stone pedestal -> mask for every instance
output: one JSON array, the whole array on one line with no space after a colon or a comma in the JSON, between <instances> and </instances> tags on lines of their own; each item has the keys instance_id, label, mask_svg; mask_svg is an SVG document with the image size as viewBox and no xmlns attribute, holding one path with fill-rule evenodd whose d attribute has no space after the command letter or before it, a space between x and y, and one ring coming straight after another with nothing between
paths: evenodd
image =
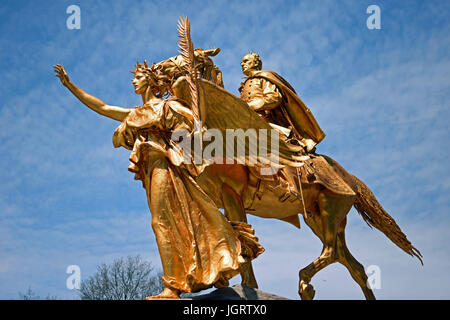
<instances>
[{"instance_id":1,"label":"stone pedestal","mask_svg":"<svg viewBox=\"0 0 450 320\"><path fill-rule=\"evenodd\" d=\"M291 300L286 298L269 293L265 292L261 290L246 286L238 285L234 285L236 286L230 287L217 289L207 294L203 294L189 297L183 299L196 300Z\"/></svg>"}]
</instances>

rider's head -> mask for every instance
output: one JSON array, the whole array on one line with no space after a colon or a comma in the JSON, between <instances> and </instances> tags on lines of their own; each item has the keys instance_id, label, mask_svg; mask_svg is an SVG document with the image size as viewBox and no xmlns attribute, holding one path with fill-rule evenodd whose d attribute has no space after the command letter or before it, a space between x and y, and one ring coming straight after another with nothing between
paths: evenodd
<instances>
[{"instance_id":1,"label":"rider's head","mask_svg":"<svg viewBox=\"0 0 450 320\"><path fill-rule=\"evenodd\" d=\"M241 64L242 70L245 75L249 75L251 71L257 71L262 69L262 61L259 55L255 53L251 52L243 57L241 61Z\"/></svg>"},{"instance_id":2,"label":"rider's head","mask_svg":"<svg viewBox=\"0 0 450 320\"><path fill-rule=\"evenodd\" d=\"M135 71L131 71L134 75L134 79L131 80L135 89L135 93L142 94L150 87L152 91L157 97L161 98L168 94L171 90L173 79L164 72L162 65L156 64L153 63L150 67L147 64L145 60L143 64L137 63L135 66Z\"/></svg>"}]
</instances>

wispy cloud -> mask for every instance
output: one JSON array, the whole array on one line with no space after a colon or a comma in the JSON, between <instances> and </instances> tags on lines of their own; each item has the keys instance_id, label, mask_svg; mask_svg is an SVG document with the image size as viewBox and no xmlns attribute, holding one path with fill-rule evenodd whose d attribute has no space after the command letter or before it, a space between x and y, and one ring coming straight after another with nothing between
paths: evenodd
<instances>
[{"instance_id":1,"label":"wispy cloud","mask_svg":"<svg viewBox=\"0 0 450 320\"><path fill-rule=\"evenodd\" d=\"M189 15L196 47L222 47L222 52L214 59L223 71L226 88L236 95L242 76L239 63L242 56L252 50L260 53L265 68L278 72L292 84L315 115L328 137L319 145L319 152L329 154L351 172L365 181L425 257L424 268L393 245L378 231L370 231L354 210L350 213L347 234L350 249L364 265L378 264L382 271L382 289L374 293L380 298L449 298L448 276L449 252L444 245L449 240L447 235L450 179L447 168L449 131L448 126L450 25L447 20L448 3L411 1L407 4L378 1L382 11L382 30L370 31L365 26L367 3L359 1L322 1L319 7L315 1L221 1L206 5L204 1L182 2L104 2L78 1L82 16L82 30L67 30L65 26L67 1L56 3L18 3L14 1L0 7L1 46L0 69L2 103L0 109L0 180L0 298L15 298L30 286L42 295L49 293L65 297L75 296L65 286L67 264L79 264L85 277L100 263L121 256L138 253L160 265L144 190L127 170L129 151L112 147L112 134L118 123L95 114L81 104L62 87L54 76L51 66L58 63L65 65L72 80L82 88L111 104L128 107L140 104L140 98L132 93L129 71L137 60L158 61L177 54L176 22L179 15ZM251 217L251 222L267 251L254 262L261 289L296 299L298 270L316 258L321 250L321 243L304 224L300 231L282 222ZM362 298L362 294L343 267L334 265L322 271L313 279L318 298Z\"/></svg>"}]
</instances>

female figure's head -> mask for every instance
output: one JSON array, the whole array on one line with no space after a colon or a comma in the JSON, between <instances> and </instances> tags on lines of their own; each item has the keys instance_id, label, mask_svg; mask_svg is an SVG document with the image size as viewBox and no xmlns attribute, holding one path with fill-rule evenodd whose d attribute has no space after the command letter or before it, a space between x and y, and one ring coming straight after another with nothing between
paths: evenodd
<instances>
[{"instance_id":1,"label":"female figure's head","mask_svg":"<svg viewBox=\"0 0 450 320\"><path fill-rule=\"evenodd\" d=\"M149 67L145 60L143 64L137 63L135 66L135 71L131 71L134 75L132 81L136 94L145 95L150 93L158 98L162 98L167 95L172 93L173 78L165 72L163 66L158 64L153 64Z\"/></svg>"}]
</instances>

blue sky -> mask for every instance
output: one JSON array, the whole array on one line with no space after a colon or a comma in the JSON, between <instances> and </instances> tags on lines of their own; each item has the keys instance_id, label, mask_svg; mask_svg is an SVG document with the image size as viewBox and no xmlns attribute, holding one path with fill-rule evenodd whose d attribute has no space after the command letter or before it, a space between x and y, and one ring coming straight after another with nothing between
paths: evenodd
<instances>
[{"instance_id":1,"label":"blue sky","mask_svg":"<svg viewBox=\"0 0 450 320\"><path fill-rule=\"evenodd\" d=\"M59 63L65 66L72 81L88 92L113 105L132 107L140 104L140 97L133 93L129 71L137 61L157 62L177 54L177 20L180 15L190 16L194 46L205 48L219 47L223 50L214 60L223 72L226 89L235 94L242 79L239 61L249 51L259 52L263 60L263 68L278 72L289 81L312 111L328 137L318 146L318 152L329 155L366 183L424 256L425 267L399 249L377 230L370 230L353 208L349 215L347 230L348 246L355 257L365 266L378 265L381 271L381 289L374 292L378 299L450 299L449 205L450 177L447 165L449 157L450 44L449 1L331 1L314 1L64 1L2 1L0 8L0 129L0 299L15 299L29 287L42 296L50 294L67 299L76 298L76 292L66 289L67 265L80 265L83 279L93 273L98 264L128 255L140 254L160 268L160 263L144 190L127 170L129 150L112 148L112 135L118 123L94 113L79 102L54 77L52 65ZM301 231L281 221L250 217L250 221L266 250L254 263L255 272L262 290L297 300L298 271L320 255L321 243L303 222ZM334 264L317 274L312 281L318 299L362 299L363 295L342 265ZM73 3L81 7L81 30L68 30L66 8ZM371 3L381 7L381 30L368 30L366 9ZM237 276L232 284L241 282Z\"/></svg>"}]
</instances>

